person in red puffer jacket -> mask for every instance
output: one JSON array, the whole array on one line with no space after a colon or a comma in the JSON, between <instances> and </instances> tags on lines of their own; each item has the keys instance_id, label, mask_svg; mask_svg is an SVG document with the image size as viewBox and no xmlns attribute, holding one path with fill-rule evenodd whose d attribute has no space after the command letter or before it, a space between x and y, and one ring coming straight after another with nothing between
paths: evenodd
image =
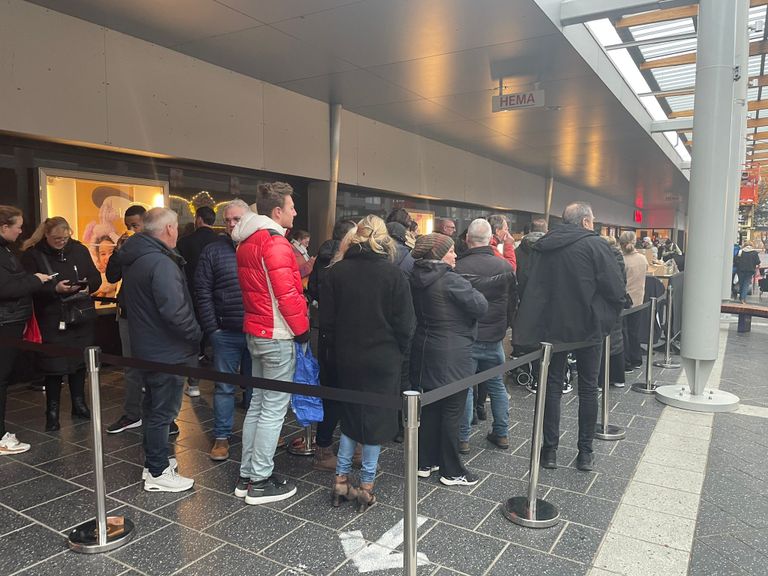
<instances>
[{"instance_id":1,"label":"person in red puffer jacket","mask_svg":"<svg viewBox=\"0 0 768 576\"><path fill-rule=\"evenodd\" d=\"M233 240L238 243L237 254L238 276L243 298L244 312L243 330L252 357L252 376L285 381L293 381L296 364L294 341L304 343L309 340L309 323L301 279L292 247L285 237L286 229L291 227L296 214L290 185L279 182L259 186L256 207L258 213L246 212L232 233ZM296 494L296 486L273 474L273 459L291 394L254 388L252 399L243 424L240 476L235 492L237 497L245 497L246 504L259 504L284 500Z\"/></svg>"}]
</instances>

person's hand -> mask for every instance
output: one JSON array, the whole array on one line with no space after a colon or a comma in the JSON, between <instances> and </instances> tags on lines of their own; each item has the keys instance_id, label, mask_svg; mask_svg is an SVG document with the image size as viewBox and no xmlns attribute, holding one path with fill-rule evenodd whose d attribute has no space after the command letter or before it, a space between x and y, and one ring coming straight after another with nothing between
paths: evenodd
<instances>
[{"instance_id":1,"label":"person's hand","mask_svg":"<svg viewBox=\"0 0 768 576\"><path fill-rule=\"evenodd\" d=\"M44 284L51 280L52 277L46 274L40 273L35 273L34 275Z\"/></svg>"},{"instance_id":2,"label":"person's hand","mask_svg":"<svg viewBox=\"0 0 768 576\"><path fill-rule=\"evenodd\" d=\"M55 292L62 294L71 294L76 292L80 290L80 287L77 285L70 285L69 281L65 280L57 283L55 287Z\"/></svg>"},{"instance_id":3,"label":"person's hand","mask_svg":"<svg viewBox=\"0 0 768 576\"><path fill-rule=\"evenodd\" d=\"M303 333L298 335L294 335L294 341L298 343L303 344L309 342L310 338L310 333L311 332L307 331Z\"/></svg>"}]
</instances>

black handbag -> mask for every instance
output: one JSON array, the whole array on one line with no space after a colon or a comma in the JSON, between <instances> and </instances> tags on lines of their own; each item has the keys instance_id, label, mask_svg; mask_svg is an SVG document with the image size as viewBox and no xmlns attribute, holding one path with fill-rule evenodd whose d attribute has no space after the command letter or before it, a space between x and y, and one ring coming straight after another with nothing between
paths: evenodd
<instances>
[{"instance_id":1,"label":"black handbag","mask_svg":"<svg viewBox=\"0 0 768 576\"><path fill-rule=\"evenodd\" d=\"M82 292L77 292L67 296L60 296L61 306L60 322L69 325L76 325L97 319L97 315L94 302L89 294ZM46 255L41 253L46 268L49 275L53 274L52 268Z\"/></svg>"}]
</instances>

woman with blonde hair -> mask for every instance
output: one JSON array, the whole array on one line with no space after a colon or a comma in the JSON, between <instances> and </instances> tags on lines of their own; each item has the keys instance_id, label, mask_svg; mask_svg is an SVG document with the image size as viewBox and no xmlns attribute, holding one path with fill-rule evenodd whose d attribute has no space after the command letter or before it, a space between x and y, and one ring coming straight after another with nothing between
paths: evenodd
<instances>
[{"instance_id":1,"label":"woman with blonde hair","mask_svg":"<svg viewBox=\"0 0 768 576\"><path fill-rule=\"evenodd\" d=\"M403 272L393 264L395 244L387 232L384 220L371 214L361 220L343 239L336 261L329 270L321 286L320 327L326 341L328 361L335 362L338 388L398 396L400 392L401 366L403 357L409 353L411 340L415 327L415 317L408 283ZM396 409L341 403L341 433L332 497L333 506L339 506L342 500L357 500L358 511L363 511L375 502L373 490L381 444L391 439L398 430ZM352 487L349 480L356 443L362 444L362 466L359 488Z\"/></svg>"},{"instance_id":2,"label":"woman with blonde hair","mask_svg":"<svg viewBox=\"0 0 768 576\"><path fill-rule=\"evenodd\" d=\"M35 313L39 326L43 343L64 345L72 347L84 348L95 343L95 311L85 313L77 321L64 315L68 306L75 305L71 298L78 292L92 294L98 290L102 282L101 275L94 264L89 251L83 244L71 238L72 231L66 219L58 216L44 220L22 247L24 267L30 272L56 275L57 284L47 283L33 296ZM72 406L71 415L83 419L90 419L90 411L85 402L85 368L83 358L62 358L40 355L38 365L45 376L46 398L46 431L60 430L59 409L62 376L67 376Z\"/></svg>"}]
</instances>

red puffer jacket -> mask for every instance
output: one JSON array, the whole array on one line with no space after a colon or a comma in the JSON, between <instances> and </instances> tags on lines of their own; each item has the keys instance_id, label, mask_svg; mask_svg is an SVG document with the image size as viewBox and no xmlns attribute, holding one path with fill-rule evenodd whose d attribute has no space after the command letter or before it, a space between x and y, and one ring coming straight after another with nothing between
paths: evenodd
<instances>
[{"instance_id":1,"label":"red puffer jacket","mask_svg":"<svg viewBox=\"0 0 768 576\"><path fill-rule=\"evenodd\" d=\"M284 235L285 230L269 218L248 212L232 233L233 240L240 243L237 250L238 275L243 297L244 313L243 332L260 338L286 340L309 330L306 300L303 295L303 288L293 249Z\"/></svg>"}]
</instances>

